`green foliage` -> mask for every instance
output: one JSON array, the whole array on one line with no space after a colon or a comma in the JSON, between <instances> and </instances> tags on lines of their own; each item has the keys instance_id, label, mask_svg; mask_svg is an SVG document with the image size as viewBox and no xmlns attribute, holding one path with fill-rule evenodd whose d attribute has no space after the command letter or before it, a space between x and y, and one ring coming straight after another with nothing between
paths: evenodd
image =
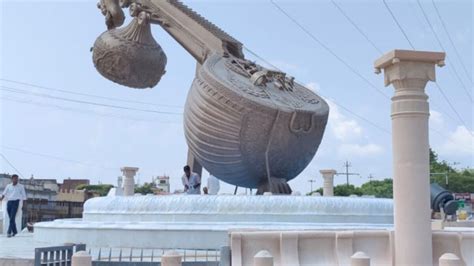
<instances>
[{"instance_id":1,"label":"green foliage","mask_svg":"<svg viewBox=\"0 0 474 266\"><path fill-rule=\"evenodd\" d=\"M373 195L378 198L393 198L393 184L392 179L386 178L388 179L380 180L376 180L365 183L360 187L361 194L364 195Z\"/></svg>"},{"instance_id":2,"label":"green foliage","mask_svg":"<svg viewBox=\"0 0 474 266\"><path fill-rule=\"evenodd\" d=\"M139 193L143 195L150 194L154 194L153 187L154 189L153 184L149 183L144 183L143 185L139 187L135 187L134 193Z\"/></svg>"},{"instance_id":3,"label":"green foliage","mask_svg":"<svg viewBox=\"0 0 474 266\"><path fill-rule=\"evenodd\" d=\"M334 187L334 195L337 196L343 196L358 195L358 196L362 195L362 194L359 188L358 188L353 185L349 185L343 184L345 185L338 185Z\"/></svg>"},{"instance_id":4,"label":"green foliage","mask_svg":"<svg viewBox=\"0 0 474 266\"><path fill-rule=\"evenodd\" d=\"M97 193L101 196L106 196L111 188L114 186L109 184L90 185L89 185L82 184L76 187L77 190L85 190L86 192L90 192Z\"/></svg>"},{"instance_id":5,"label":"green foliage","mask_svg":"<svg viewBox=\"0 0 474 266\"><path fill-rule=\"evenodd\" d=\"M353 185L349 185L349 186L345 184L343 185L338 185L334 187L334 196L343 196L358 195L358 196L362 195L360 188L358 188ZM311 195L314 193L319 192L322 196L323 194L323 188L320 188L318 189L307 194L307 195Z\"/></svg>"},{"instance_id":6,"label":"green foliage","mask_svg":"<svg viewBox=\"0 0 474 266\"><path fill-rule=\"evenodd\" d=\"M448 185L446 185L446 179L445 175L431 175L431 181L436 183L452 192L465 193L463 192L474 193L474 169L457 170L450 166L449 163L444 160L439 162L438 156L435 152L430 149L430 173L448 173Z\"/></svg>"},{"instance_id":7,"label":"green foliage","mask_svg":"<svg viewBox=\"0 0 474 266\"><path fill-rule=\"evenodd\" d=\"M323 195L323 188L319 188L319 189L312 191L306 194L308 196L310 196L315 193L320 193L318 194Z\"/></svg>"},{"instance_id":8,"label":"green foliage","mask_svg":"<svg viewBox=\"0 0 474 266\"><path fill-rule=\"evenodd\" d=\"M443 173L440 175L431 175L431 182L435 182L452 192L463 193L474 193L474 169L457 170L450 166L450 164L444 160L440 161L437 154L430 149L430 173ZM393 198L393 184L392 179L388 178L387 179L370 181L365 183L360 187L355 187L352 185L338 185L334 187L334 196L365 195L372 195L378 198ZM308 195L318 192L322 195L324 190L320 188L307 194ZM448 185L446 185L446 178L444 173L448 173Z\"/></svg>"}]
</instances>

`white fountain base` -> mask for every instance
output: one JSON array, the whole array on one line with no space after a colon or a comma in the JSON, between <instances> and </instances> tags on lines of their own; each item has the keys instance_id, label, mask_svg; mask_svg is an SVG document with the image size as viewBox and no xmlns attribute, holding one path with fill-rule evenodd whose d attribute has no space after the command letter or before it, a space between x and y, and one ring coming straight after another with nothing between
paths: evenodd
<instances>
[{"instance_id":1,"label":"white fountain base","mask_svg":"<svg viewBox=\"0 0 474 266\"><path fill-rule=\"evenodd\" d=\"M392 228L393 219L392 200L382 199L330 197L291 196L233 196L227 195L207 196L171 195L163 196L105 197L88 200L85 205L83 219L65 219L35 224L35 240L56 243L85 243L89 245L104 247L216 249L229 244L228 232L247 230L355 230Z\"/></svg>"}]
</instances>

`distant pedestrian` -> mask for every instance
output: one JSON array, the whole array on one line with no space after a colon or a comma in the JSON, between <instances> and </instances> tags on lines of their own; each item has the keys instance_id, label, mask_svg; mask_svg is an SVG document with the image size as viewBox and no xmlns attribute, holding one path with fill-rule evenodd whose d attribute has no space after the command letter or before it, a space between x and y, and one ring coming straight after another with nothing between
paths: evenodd
<instances>
[{"instance_id":1,"label":"distant pedestrian","mask_svg":"<svg viewBox=\"0 0 474 266\"><path fill-rule=\"evenodd\" d=\"M20 178L15 173L12 177L12 183L7 185L2 193L1 200L5 198L7 199L7 211L9 218L9 225L7 233L7 237L13 237L18 233L17 230L15 218L21 201L26 200L26 194L24 186L18 183Z\"/></svg>"},{"instance_id":2,"label":"distant pedestrian","mask_svg":"<svg viewBox=\"0 0 474 266\"><path fill-rule=\"evenodd\" d=\"M184 170L184 174L182 177L182 182L184 187L184 191L188 194L200 194L201 186L201 179L199 175L199 174L193 172L192 173L190 168L187 164L183 169Z\"/></svg>"}]
</instances>

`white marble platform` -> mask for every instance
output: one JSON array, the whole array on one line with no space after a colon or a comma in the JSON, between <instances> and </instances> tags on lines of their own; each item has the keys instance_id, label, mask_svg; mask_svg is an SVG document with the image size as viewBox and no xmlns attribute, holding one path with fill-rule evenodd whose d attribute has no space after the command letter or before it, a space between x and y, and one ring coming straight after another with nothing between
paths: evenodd
<instances>
[{"instance_id":1,"label":"white marble platform","mask_svg":"<svg viewBox=\"0 0 474 266\"><path fill-rule=\"evenodd\" d=\"M265 196L223 195L213 196L169 195L167 196L141 196L125 197L117 196L96 198L86 201L84 208L83 219L66 219L35 224L35 240L58 243L72 242L105 247L166 248L186 248L190 249L203 248L217 249L228 244L228 233L235 230L343 230L388 229L392 227L393 216L392 201L385 199L334 197L289 196Z\"/></svg>"}]
</instances>

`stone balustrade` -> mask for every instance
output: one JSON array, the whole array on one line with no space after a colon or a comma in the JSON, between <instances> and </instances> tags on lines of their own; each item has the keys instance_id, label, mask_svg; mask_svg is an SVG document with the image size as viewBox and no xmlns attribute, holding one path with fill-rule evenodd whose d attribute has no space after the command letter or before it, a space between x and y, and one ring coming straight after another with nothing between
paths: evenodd
<instances>
[{"instance_id":1,"label":"stone balustrade","mask_svg":"<svg viewBox=\"0 0 474 266\"><path fill-rule=\"evenodd\" d=\"M232 261L231 265L235 266L248 265L255 265L255 255L265 249L272 257L273 265L352 265L356 266L377 265L394 265L394 232L390 230L359 230L355 231L249 231L231 232L231 245ZM474 244L474 231L433 231L432 236L433 241L432 264L441 266L474 265L474 255L472 251Z\"/></svg>"}]
</instances>

